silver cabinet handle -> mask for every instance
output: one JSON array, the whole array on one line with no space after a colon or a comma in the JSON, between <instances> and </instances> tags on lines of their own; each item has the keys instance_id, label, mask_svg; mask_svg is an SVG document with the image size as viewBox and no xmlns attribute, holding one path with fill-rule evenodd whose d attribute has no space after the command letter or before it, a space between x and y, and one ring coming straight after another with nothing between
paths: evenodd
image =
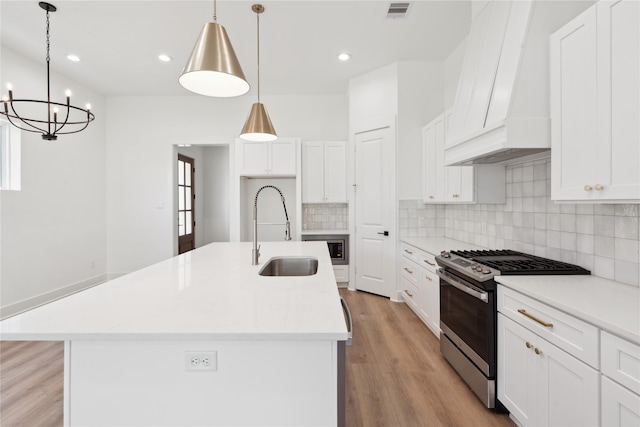
<instances>
[{"instance_id":1,"label":"silver cabinet handle","mask_svg":"<svg viewBox=\"0 0 640 427\"><path fill-rule=\"evenodd\" d=\"M423 262L424 262L431 266L435 266L436 264L429 261L430 260L424 259Z\"/></svg>"},{"instance_id":2,"label":"silver cabinet handle","mask_svg":"<svg viewBox=\"0 0 640 427\"><path fill-rule=\"evenodd\" d=\"M343 309L343 313L344 313L347 320L348 326L348 338L345 343L346 346L352 346L353 331L353 327L352 318L350 311L345 299L342 297L340 297L341 304Z\"/></svg>"},{"instance_id":3,"label":"silver cabinet handle","mask_svg":"<svg viewBox=\"0 0 640 427\"><path fill-rule=\"evenodd\" d=\"M411 255L412 253L413 255L413 252L406 249L404 249L404 253L405 252Z\"/></svg>"},{"instance_id":4,"label":"silver cabinet handle","mask_svg":"<svg viewBox=\"0 0 640 427\"><path fill-rule=\"evenodd\" d=\"M413 274L413 271L408 268L405 267L404 270L408 272L409 274Z\"/></svg>"},{"instance_id":5,"label":"silver cabinet handle","mask_svg":"<svg viewBox=\"0 0 640 427\"><path fill-rule=\"evenodd\" d=\"M408 291L409 290L404 290L404 291L409 297L413 297L413 294Z\"/></svg>"},{"instance_id":6,"label":"silver cabinet handle","mask_svg":"<svg viewBox=\"0 0 640 427\"><path fill-rule=\"evenodd\" d=\"M442 280L454 287L488 304L488 293L481 290L472 285L462 281L459 279L455 279L446 273L441 270L443 269L438 269L436 273Z\"/></svg>"}]
</instances>

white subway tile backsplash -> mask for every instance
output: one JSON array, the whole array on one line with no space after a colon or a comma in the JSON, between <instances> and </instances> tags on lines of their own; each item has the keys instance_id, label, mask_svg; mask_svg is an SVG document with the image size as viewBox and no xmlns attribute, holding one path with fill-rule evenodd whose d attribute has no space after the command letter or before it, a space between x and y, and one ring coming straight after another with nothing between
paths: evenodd
<instances>
[{"instance_id":1,"label":"white subway tile backsplash","mask_svg":"<svg viewBox=\"0 0 640 427\"><path fill-rule=\"evenodd\" d=\"M639 219L637 216L633 217L627 216L615 216L615 238L632 239L638 239L638 231Z\"/></svg>"},{"instance_id":2,"label":"white subway tile backsplash","mask_svg":"<svg viewBox=\"0 0 640 427\"><path fill-rule=\"evenodd\" d=\"M613 237L601 236L594 236L594 240L595 250L594 252L596 256L610 258L615 258L615 240Z\"/></svg>"},{"instance_id":3,"label":"white subway tile backsplash","mask_svg":"<svg viewBox=\"0 0 640 427\"><path fill-rule=\"evenodd\" d=\"M614 256L616 260L626 261L628 262L637 263L639 256L639 250L640 248L638 240L625 239L619 238L615 238L614 247Z\"/></svg>"},{"instance_id":4,"label":"white subway tile backsplash","mask_svg":"<svg viewBox=\"0 0 640 427\"><path fill-rule=\"evenodd\" d=\"M303 222L303 230L339 230L343 231L348 229L348 204L302 204ZM400 209L400 214L403 212Z\"/></svg>"}]
</instances>

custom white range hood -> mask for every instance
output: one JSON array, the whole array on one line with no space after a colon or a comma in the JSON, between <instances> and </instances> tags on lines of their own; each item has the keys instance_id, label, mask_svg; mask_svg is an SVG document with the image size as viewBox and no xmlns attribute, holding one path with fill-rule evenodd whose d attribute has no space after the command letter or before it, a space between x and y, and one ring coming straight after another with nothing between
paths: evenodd
<instances>
[{"instance_id":1,"label":"custom white range hood","mask_svg":"<svg viewBox=\"0 0 640 427\"><path fill-rule=\"evenodd\" d=\"M489 1L478 13L474 20L470 31L455 102L453 115L445 147L445 165L467 165L505 162L512 159L550 150L549 35L594 2L576 1L545 1L519 0L515 1Z\"/></svg>"}]
</instances>

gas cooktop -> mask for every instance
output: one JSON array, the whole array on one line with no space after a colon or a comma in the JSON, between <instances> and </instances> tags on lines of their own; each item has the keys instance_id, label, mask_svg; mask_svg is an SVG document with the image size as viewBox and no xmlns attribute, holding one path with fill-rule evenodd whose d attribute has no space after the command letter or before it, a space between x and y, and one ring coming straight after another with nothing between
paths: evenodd
<instances>
[{"instance_id":1,"label":"gas cooktop","mask_svg":"<svg viewBox=\"0 0 640 427\"><path fill-rule=\"evenodd\" d=\"M436 259L441 266L448 267L478 280L488 280L497 275L589 275L590 271L576 265L532 255L512 250L464 250L462 251L444 251Z\"/></svg>"}]
</instances>

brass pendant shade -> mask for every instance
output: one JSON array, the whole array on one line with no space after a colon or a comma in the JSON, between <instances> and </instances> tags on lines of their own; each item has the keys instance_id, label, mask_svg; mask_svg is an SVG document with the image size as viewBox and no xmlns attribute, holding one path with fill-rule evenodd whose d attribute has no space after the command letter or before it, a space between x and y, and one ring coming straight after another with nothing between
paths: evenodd
<instances>
[{"instance_id":1,"label":"brass pendant shade","mask_svg":"<svg viewBox=\"0 0 640 427\"><path fill-rule=\"evenodd\" d=\"M277 135L266 110L264 106L260 101L260 15L264 12L265 8L260 4L253 4L252 11L256 13L257 21L257 98L257 102L253 104L250 113L240 134L240 138L249 141L273 141L279 138Z\"/></svg>"},{"instance_id":2,"label":"brass pendant shade","mask_svg":"<svg viewBox=\"0 0 640 427\"><path fill-rule=\"evenodd\" d=\"M209 22L204 25L190 56L179 79L179 83L188 90L198 94L215 97L233 97L242 95L248 92L250 88L232 46L226 31L223 26L215 22Z\"/></svg>"},{"instance_id":3,"label":"brass pendant shade","mask_svg":"<svg viewBox=\"0 0 640 427\"><path fill-rule=\"evenodd\" d=\"M259 102L253 104L249 115L241 132L240 138L250 141L273 141L278 139L277 135L266 110L263 104Z\"/></svg>"}]
</instances>

